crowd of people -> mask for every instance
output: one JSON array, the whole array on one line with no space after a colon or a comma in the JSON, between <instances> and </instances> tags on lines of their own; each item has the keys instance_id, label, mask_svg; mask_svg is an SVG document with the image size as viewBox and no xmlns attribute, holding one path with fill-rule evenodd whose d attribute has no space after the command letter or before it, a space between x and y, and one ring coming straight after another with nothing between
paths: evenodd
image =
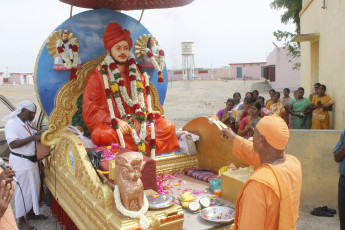
<instances>
[{"instance_id":1,"label":"crowd of people","mask_svg":"<svg viewBox=\"0 0 345 230\"><path fill-rule=\"evenodd\" d=\"M314 92L310 94L309 98L304 97L305 90L301 87L294 91L292 98L290 95L290 88L285 88L282 93L273 89L269 90L269 98L266 100L261 96L259 91L255 90L246 93L242 103L241 99L241 95L238 91L233 94L233 98L227 100L225 108L218 111L217 118L233 130L239 135L247 139L253 136L254 130L258 122L265 116L272 114L276 114L284 119L290 130L291 129L330 129L330 120L329 111L332 111L334 102L330 96L326 95L326 86L319 83L314 84Z\"/></svg>"}]
</instances>

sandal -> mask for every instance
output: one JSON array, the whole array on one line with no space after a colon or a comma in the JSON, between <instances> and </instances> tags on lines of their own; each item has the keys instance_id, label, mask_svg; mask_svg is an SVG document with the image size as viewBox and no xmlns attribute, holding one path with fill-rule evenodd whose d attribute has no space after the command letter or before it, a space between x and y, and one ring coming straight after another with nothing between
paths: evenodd
<instances>
[{"instance_id":1,"label":"sandal","mask_svg":"<svg viewBox=\"0 0 345 230\"><path fill-rule=\"evenodd\" d=\"M320 207L321 209L327 212L334 214L336 214L336 210L334 209L329 208L326 206L322 206L324 207Z\"/></svg>"},{"instance_id":2,"label":"sandal","mask_svg":"<svg viewBox=\"0 0 345 230\"><path fill-rule=\"evenodd\" d=\"M329 217L333 217L334 215L332 213L325 211L324 210L319 208L315 208L314 210L310 212L310 214L316 216Z\"/></svg>"}]
</instances>

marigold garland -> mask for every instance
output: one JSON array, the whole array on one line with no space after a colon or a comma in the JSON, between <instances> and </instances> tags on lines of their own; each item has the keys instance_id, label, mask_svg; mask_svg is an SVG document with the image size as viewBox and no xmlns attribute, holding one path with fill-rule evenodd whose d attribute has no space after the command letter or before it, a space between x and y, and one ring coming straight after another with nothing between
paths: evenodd
<instances>
[{"instance_id":1,"label":"marigold garland","mask_svg":"<svg viewBox=\"0 0 345 230\"><path fill-rule=\"evenodd\" d=\"M111 94L113 94L118 109L120 113L121 119L125 120L130 125L132 129L131 135L135 142L139 151L143 152L145 155L146 122L148 116L149 118L151 133L151 139L155 141L155 132L151 101L149 81L149 77L142 67L136 63L134 56L131 52L128 59L129 67L129 75L131 94L131 99L129 96L122 77L117 65L111 56L107 55L101 65L100 69L102 72L106 95L111 118L111 122L119 137L121 147L125 147L123 135L119 128L117 119L116 119L111 97ZM133 126L134 121L131 115L126 114L121 98L126 104L134 109L135 117L141 125L139 137ZM144 88L140 75L137 69L139 69L145 78L145 87L147 98L148 109L149 115L146 114L146 109L143 90ZM151 144L151 158L155 158L155 152L156 146ZM110 86L108 79L108 73L110 78Z\"/></svg>"}]
</instances>

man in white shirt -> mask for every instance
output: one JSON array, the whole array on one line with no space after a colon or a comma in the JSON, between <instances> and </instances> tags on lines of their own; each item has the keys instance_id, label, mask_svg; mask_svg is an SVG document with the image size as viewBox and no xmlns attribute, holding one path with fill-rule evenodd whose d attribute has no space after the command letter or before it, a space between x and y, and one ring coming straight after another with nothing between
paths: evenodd
<instances>
[{"instance_id":1,"label":"man in white shirt","mask_svg":"<svg viewBox=\"0 0 345 230\"><path fill-rule=\"evenodd\" d=\"M7 122L5 128L5 134L7 142L11 151L9 162L15 172L20 188L16 183L15 194L15 200L16 218L19 218L18 227L25 229L36 229L27 223L25 217L26 213L28 219L46 219L47 217L39 214L39 205L40 179L37 158L35 152L35 142L40 140L41 135L31 128L29 123L35 118L36 110L36 105L30 101L22 101L17 110L7 116L2 120ZM23 197L22 197L20 189L22 189ZM24 197L25 204L23 201Z\"/></svg>"}]
</instances>

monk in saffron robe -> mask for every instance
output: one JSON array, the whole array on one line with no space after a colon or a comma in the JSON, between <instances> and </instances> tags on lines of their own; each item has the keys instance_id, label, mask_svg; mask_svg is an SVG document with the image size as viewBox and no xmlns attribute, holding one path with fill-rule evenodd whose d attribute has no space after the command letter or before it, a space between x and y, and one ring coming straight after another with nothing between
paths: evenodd
<instances>
[{"instance_id":1,"label":"monk in saffron robe","mask_svg":"<svg viewBox=\"0 0 345 230\"><path fill-rule=\"evenodd\" d=\"M131 134L134 128L136 133L140 133L142 127L135 114L136 109L134 105L128 105L128 100L134 100L133 95L131 91L133 88L131 76L137 76L132 73L139 74L142 83L145 87L145 79L138 67L133 70L133 63L136 64L134 58L130 58L129 50L132 48L133 44L129 31L123 29L118 23L110 23L106 28L103 38L104 46L107 52L108 57L114 61L109 66L101 67L92 71L86 83L83 99L83 117L84 121L91 133L91 138L94 143L99 146L108 146L114 143L120 143L120 138L114 127L114 123L118 126L123 135L123 139L125 143L125 147L130 150L137 151L138 146ZM145 151L148 155L151 150L151 146L155 144L156 154L175 152L179 149L176 136L174 123L160 117L159 111L151 111L154 117L155 139L151 139L151 127L146 125ZM115 93L117 85L111 83L111 77L108 70L106 74L108 83L105 82L102 69L113 70L117 68L122 77L121 84L125 86L128 94L123 95L123 91L119 90ZM147 92L143 90L144 104L146 113L141 112L145 117L149 114L148 111ZM126 118L132 121L133 127L130 126L121 114L121 108L125 109L122 112L126 114ZM111 86L112 93L107 94L106 85ZM115 97L120 98L122 105L121 107ZM111 103L113 108L112 113L110 107L109 103ZM107 101L108 97L112 102ZM116 117L112 118L112 114Z\"/></svg>"},{"instance_id":2,"label":"monk in saffron robe","mask_svg":"<svg viewBox=\"0 0 345 230\"><path fill-rule=\"evenodd\" d=\"M262 230L291 230L296 228L298 218L302 180L302 173L300 163L296 157L289 155L284 152L289 139L289 130L284 120L277 115L271 115L263 117L256 127L253 139L253 143L238 136L230 129L226 129L221 131L222 136L226 139L233 142L233 154L257 168L252 175L242 188L238 196L236 204L236 211L234 229L245 230L249 229Z\"/></svg>"}]
</instances>

